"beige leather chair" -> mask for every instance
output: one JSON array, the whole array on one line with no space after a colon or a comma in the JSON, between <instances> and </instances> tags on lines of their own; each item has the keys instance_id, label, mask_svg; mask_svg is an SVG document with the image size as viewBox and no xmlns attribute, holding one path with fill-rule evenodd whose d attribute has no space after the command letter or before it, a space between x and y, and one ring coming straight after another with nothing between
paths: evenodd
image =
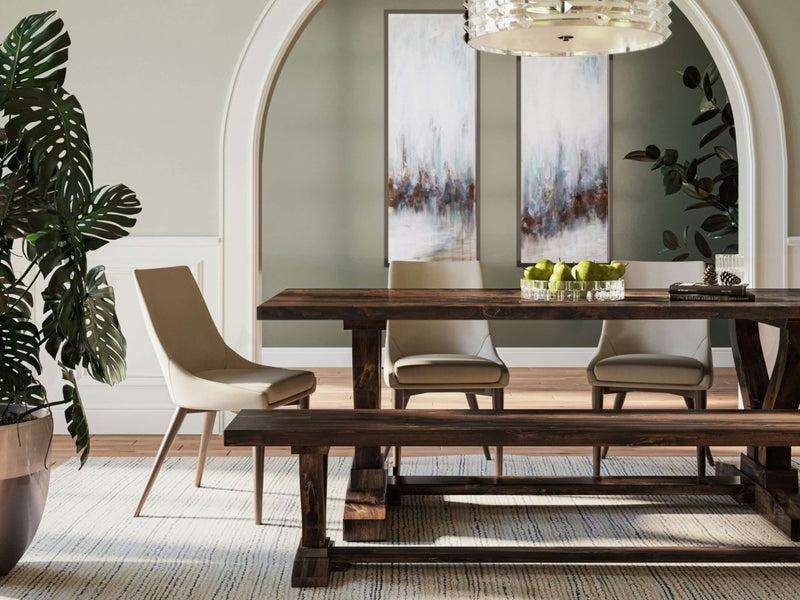
<instances>
[{"instance_id":1,"label":"beige leather chair","mask_svg":"<svg viewBox=\"0 0 800 600\"><path fill-rule=\"evenodd\" d=\"M394 390L395 409L405 409L412 395L440 391L465 393L470 409L478 410L476 394L491 395L493 409L503 409L503 391L509 380L508 370L498 356L491 338L488 321L440 320L392 320L387 323L386 344L384 358L384 377L388 386ZM389 288L484 288L482 267L478 261L448 262L428 262L392 261L389 270ZM496 448L496 474L502 476L502 447ZM401 447L395 447L394 474L400 474ZM492 459L487 447L483 448L487 459Z\"/></svg>"},{"instance_id":2,"label":"beige leather chair","mask_svg":"<svg viewBox=\"0 0 800 600\"><path fill-rule=\"evenodd\" d=\"M138 517L171 445L186 415L201 412L205 414L195 485L200 486L206 459L207 449L217 412L250 409L269 409L295 403L301 408L308 408L309 396L316 388L316 378L312 372L269 367L250 362L237 354L226 345L215 326L191 271L185 266L134 271L146 324L172 399L176 407L171 423L159 449L147 484L134 514ZM254 448L255 522L261 524L264 460L264 446Z\"/></svg>"},{"instance_id":3,"label":"beige leather chair","mask_svg":"<svg viewBox=\"0 0 800 600\"><path fill-rule=\"evenodd\" d=\"M708 320L639 320L634 321L604 321L597 353L586 369L588 380L592 387L592 405L594 409L603 409L603 394L616 393L614 409L621 409L628 392L637 391L663 392L681 396L689 409L706 409L706 393L713 383L713 364ZM624 277L626 288L657 288L665 291L674 282L701 282L705 266L702 261L678 262L647 262L624 261L628 266ZM710 451L704 447L697 447L698 476L705 475L705 457L713 467ZM601 458L605 458L608 448L595 447L593 454L594 475L599 476Z\"/></svg>"}]
</instances>

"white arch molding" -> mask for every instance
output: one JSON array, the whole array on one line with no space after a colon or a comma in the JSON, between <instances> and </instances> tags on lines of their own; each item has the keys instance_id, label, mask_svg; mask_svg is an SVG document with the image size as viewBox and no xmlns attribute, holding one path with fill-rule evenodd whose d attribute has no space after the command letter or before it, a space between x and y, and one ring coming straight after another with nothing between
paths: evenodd
<instances>
[{"instance_id":1,"label":"white arch molding","mask_svg":"<svg viewBox=\"0 0 800 600\"><path fill-rule=\"evenodd\" d=\"M222 127L221 150L221 217L223 241L223 333L227 342L244 355L258 360L262 338L255 317L255 307L261 300L260 206L262 199L261 162L262 137L268 104L282 66L298 36L325 0L269 0L244 47L231 82ZM748 258L750 273L756 273L753 283L761 287L784 287L787 280L787 153L781 101L772 70L762 46L746 16L735 0L674 0L705 42L723 77L734 111L740 167L740 249Z\"/></svg>"}]
</instances>

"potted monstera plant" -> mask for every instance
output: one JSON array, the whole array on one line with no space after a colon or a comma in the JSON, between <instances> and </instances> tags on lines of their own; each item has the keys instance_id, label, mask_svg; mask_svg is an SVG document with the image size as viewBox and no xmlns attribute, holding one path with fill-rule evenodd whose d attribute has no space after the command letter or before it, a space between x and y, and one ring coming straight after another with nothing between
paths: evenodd
<instances>
[{"instance_id":1,"label":"potted monstera plant","mask_svg":"<svg viewBox=\"0 0 800 600\"><path fill-rule=\"evenodd\" d=\"M0 576L9 571L21 557L35 534L44 508L49 481L49 453L53 424L49 408L64 404L67 424L83 466L89 454L89 431L76 380L80 371L111 386L125 378L126 344L117 319L113 289L108 285L103 266L88 268L87 254L128 233L141 209L135 194L123 184L94 188L92 154L83 111L76 98L64 89L69 40L62 21L49 12L23 18L0 46ZM41 382L43 350L55 360L65 381L60 395L50 398ZM33 296L41 290L41 305Z\"/></svg>"}]
</instances>

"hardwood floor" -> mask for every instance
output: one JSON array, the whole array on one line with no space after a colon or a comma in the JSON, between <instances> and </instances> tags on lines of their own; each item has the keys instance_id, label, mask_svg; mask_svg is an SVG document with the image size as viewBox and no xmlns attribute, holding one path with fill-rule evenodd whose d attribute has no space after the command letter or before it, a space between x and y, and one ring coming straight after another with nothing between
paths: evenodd
<instances>
[{"instance_id":1,"label":"hardwood floor","mask_svg":"<svg viewBox=\"0 0 800 600\"><path fill-rule=\"evenodd\" d=\"M505 395L505 408L541 408L586 409L591 407L591 393L583 368L514 368ZM94 435L91 439L93 457L109 456L154 457L161 441L162 435ZM318 387L311 400L311 408L352 408L351 373L349 369L315 369L318 379ZM737 408L738 398L735 370L730 368L717 368L714 384L708 395L708 409ZM436 393L413 397L408 408L467 408L464 394ZM626 400L626 408L684 408L684 403L679 397L662 394L633 393ZM696 449L667 447L612 448L609 455L638 455L657 456L694 455ZM507 448L505 453L540 455L590 455L591 447L563 447L559 448ZM169 456L197 456L199 443L199 435L178 435ZM404 456L440 454L459 454L482 453L481 448L444 448L435 446L428 448L404 448ZM53 459L57 465L74 456L74 447L69 436L56 435L53 444ZM227 448L222 445L221 436L213 436L209 446L208 456L251 456L251 450L244 448ZM390 390L385 387L382 392L382 404L386 409L392 406ZM742 449L720 448L715 450L718 455L736 455ZM289 455L289 448L267 449L267 455ZM351 448L336 448L330 452L334 457L353 453ZM480 408L491 408L491 397L478 397ZM614 396L607 396L605 405L610 408Z\"/></svg>"}]
</instances>

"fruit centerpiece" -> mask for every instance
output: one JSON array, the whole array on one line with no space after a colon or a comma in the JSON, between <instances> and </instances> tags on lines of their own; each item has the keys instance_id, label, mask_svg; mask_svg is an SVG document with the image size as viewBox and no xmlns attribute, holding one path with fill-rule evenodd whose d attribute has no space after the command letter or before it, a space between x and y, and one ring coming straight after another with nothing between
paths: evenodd
<instances>
[{"instance_id":1,"label":"fruit centerpiece","mask_svg":"<svg viewBox=\"0 0 800 600\"><path fill-rule=\"evenodd\" d=\"M585 260L573 265L560 261L554 263L548 259L542 259L533 265L526 267L520 285L523 298L537 300L624 300L624 277L626 265L617 261L607 264Z\"/></svg>"}]
</instances>

